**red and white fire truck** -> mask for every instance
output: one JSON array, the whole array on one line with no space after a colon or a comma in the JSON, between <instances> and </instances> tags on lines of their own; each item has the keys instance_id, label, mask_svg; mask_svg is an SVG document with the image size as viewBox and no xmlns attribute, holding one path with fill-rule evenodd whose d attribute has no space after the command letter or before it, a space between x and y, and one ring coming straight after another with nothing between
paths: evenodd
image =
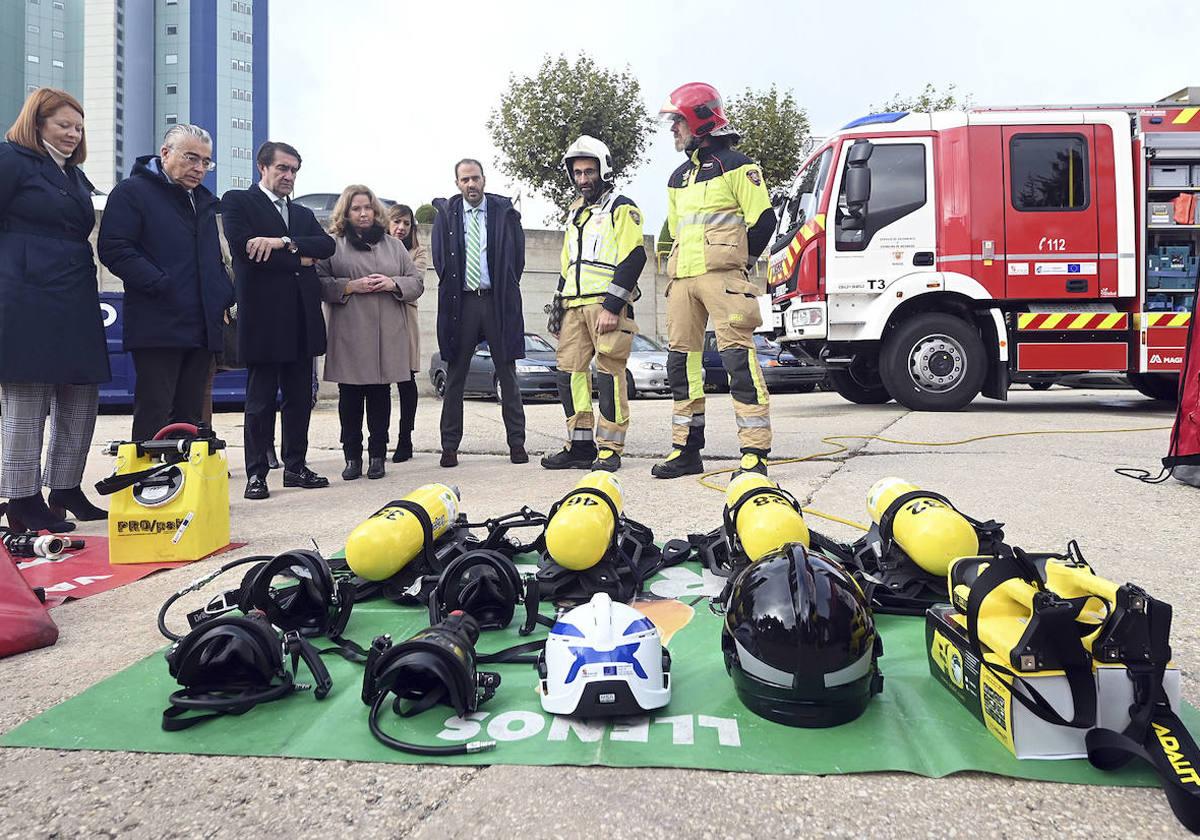
<instances>
[{"instance_id":1,"label":"red and white fire truck","mask_svg":"<svg viewBox=\"0 0 1200 840\"><path fill-rule=\"evenodd\" d=\"M899 402L915 410L957 410L982 394L1003 401L1012 382L1045 386L1069 372L1118 371L1148 397L1174 399L1195 297L1200 241L1200 107L1172 104L973 109L965 112L877 114L851 122L810 154L779 208L780 222L768 262L776 334L784 344L823 359L834 387L847 399L861 403ZM1178 93L1183 103L1200 101L1200 88Z\"/></svg>"}]
</instances>

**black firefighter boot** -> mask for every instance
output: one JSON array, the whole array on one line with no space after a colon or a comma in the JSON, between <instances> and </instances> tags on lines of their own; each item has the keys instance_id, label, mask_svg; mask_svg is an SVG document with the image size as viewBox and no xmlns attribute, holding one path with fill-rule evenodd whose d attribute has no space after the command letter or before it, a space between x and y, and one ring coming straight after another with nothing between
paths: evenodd
<instances>
[{"instance_id":1,"label":"black firefighter boot","mask_svg":"<svg viewBox=\"0 0 1200 840\"><path fill-rule=\"evenodd\" d=\"M746 448L742 450L739 466L731 477L731 481L744 473L752 472L767 476L767 450Z\"/></svg>"},{"instance_id":2,"label":"black firefighter boot","mask_svg":"<svg viewBox=\"0 0 1200 840\"><path fill-rule=\"evenodd\" d=\"M570 445L556 453L542 457L540 463L543 468L554 470L567 469L577 469L590 470L597 456L597 450L594 441L573 441Z\"/></svg>"},{"instance_id":3,"label":"black firefighter boot","mask_svg":"<svg viewBox=\"0 0 1200 840\"><path fill-rule=\"evenodd\" d=\"M670 479L690 475L703 473L704 469L699 449L676 447L667 457L664 461L652 467L652 475L657 478Z\"/></svg>"}]
</instances>

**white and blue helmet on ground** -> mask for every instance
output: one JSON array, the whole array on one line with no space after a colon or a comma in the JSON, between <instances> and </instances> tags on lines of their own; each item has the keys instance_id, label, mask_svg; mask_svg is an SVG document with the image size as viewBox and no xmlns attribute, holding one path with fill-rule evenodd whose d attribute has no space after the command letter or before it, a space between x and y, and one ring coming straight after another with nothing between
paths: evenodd
<instances>
[{"instance_id":1,"label":"white and blue helmet on ground","mask_svg":"<svg viewBox=\"0 0 1200 840\"><path fill-rule=\"evenodd\" d=\"M613 602L607 593L596 593L588 603L578 606L559 617L551 630L537 664L541 682L541 703L544 710L553 714L586 717L602 717L635 715L667 705L670 699L670 654L662 646L659 630L649 618L626 604Z\"/></svg>"}]
</instances>

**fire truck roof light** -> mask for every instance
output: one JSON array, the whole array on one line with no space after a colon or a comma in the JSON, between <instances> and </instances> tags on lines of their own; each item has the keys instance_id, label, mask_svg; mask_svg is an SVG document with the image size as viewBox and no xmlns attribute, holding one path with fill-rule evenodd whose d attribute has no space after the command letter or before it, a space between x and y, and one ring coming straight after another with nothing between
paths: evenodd
<instances>
[{"instance_id":1,"label":"fire truck roof light","mask_svg":"<svg viewBox=\"0 0 1200 840\"><path fill-rule=\"evenodd\" d=\"M906 116L910 113L906 111L902 112L895 112L875 114L862 117L852 121L843 126L841 130L845 130L862 126L874 124L891 123L898 121Z\"/></svg>"}]
</instances>

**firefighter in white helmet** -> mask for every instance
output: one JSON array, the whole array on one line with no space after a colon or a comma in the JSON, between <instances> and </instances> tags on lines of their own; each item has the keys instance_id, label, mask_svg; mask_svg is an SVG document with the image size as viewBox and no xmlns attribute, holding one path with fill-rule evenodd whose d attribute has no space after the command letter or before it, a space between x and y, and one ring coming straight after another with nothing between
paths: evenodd
<instances>
[{"instance_id":1,"label":"firefighter in white helmet","mask_svg":"<svg viewBox=\"0 0 1200 840\"><path fill-rule=\"evenodd\" d=\"M637 329L631 304L640 296L636 285L647 259L643 237L641 212L629 198L614 191L612 157L605 143L583 134L567 149L562 161L580 196L570 206L561 257L561 272L549 330L559 338L557 358L560 396L567 416L568 444L559 452L542 457L541 465L548 469L599 469L616 471L620 466L629 420L626 364ZM600 422L595 423L592 407L590 367L594 355L597 360Z\"/></svg>"},{"instance_id":2,"label":"firefighter in white helmet","mask_svg":"<svg viewBox=\"0 0 1200 840\"><path fill-rule=\"evenodd\" d=\"M677 150L685 153L688 159L671 174L668 184L668 228L674 240L667 267L671 281L667 288L668 378L674 398L671 454L651 470L654 477L671 478L704 472L700 453L704 445L705 406L702 358L706 323L712 319L718 349L727 372L742 455L739 470L766 474L771 435L768 392L755 351L754 331L762 322L757 296L765 291L747 273L764 249L777 222L759 165L733 147L739 139L726 117L720 95L711 85L691 82L673 91L660 113L671 120Z\"/></svg>"}]
</instances>

